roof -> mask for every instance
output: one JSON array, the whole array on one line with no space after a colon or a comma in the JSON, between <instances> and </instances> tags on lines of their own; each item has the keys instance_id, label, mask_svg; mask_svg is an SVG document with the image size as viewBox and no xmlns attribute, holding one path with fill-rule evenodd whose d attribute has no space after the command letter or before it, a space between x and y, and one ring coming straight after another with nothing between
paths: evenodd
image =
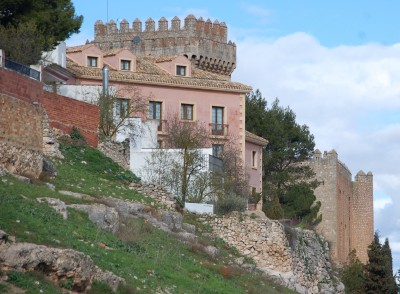
<instances>
[{"instance_id":1,"label":"roof","mask_svg":"<svg viewBox=\"0 0 400 294\"><path fill-rule=\"evenodd\" d=\"M130 50L126 48L117 48L119 49L115 49L108 51L104 52L103 56L105 57L110 56L116 55L121 52L125 50L129 50L128 51Z\"/></svg>"},{"instance_id":2,"label":"roof","mask_svg":"<svg viewBox=\"0 0 400 294\"><path fill-rule=\"evenodd\" d=\"M250 132L246 130L245 135L245 140L252 143L263 146L267 146L269 142L265 139Z\"/></svg>"},{"instance_id":3,"label":"roof","mask_svg":"<svg viewBox=\"0 0 400 294\"><path fill-rule=\"evenodd\" d=\"M66 53L70 53L81 52L86 49L90 47L95 46L95 45L90 43L88 44L83 45L68 47L66 49Z\"/></svg>"},{"instance_id":4,"label":"roof","mask_svg":"<svg viewBox=\"0 0 400 294\"><path fill-rule=\"evenodd\" d=\"M213 89L219 91L225 91L243 93L247 93L251 91L252 87L239 83L230 81L228 76L207 72L203 70L192 67L192 73L191 77L184 77L171 75L156 65L158 58L152 57L151 56L141 57L137 56L136 68L136 72L122 71L111 69L109 73L110 81L131 82L145 84L161 85L175 87L209 89ZM102 80L102 69L89 67L80 66L71 59L67 59L67 69L78 78ZM166 60L175 57L165 57Z\"/></svg>"}]
</instances>

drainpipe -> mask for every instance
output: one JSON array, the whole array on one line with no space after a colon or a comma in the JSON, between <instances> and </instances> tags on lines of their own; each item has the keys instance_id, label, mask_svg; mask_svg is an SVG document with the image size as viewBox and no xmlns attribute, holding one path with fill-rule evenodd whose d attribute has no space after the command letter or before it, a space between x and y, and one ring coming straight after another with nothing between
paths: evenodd
<instances>
[{"instance_id":1,"label":"drainpipe","mask_svg":"<svg viewBox=\"0 0 400 294\"><path fill-rule=\"evenodd\" d=\"M107 65L105 65L102 70L103 76L102 87L103 85L103 93L104 97L108 98L109 94L109 69Z\"/></svg>"}]
</instances>

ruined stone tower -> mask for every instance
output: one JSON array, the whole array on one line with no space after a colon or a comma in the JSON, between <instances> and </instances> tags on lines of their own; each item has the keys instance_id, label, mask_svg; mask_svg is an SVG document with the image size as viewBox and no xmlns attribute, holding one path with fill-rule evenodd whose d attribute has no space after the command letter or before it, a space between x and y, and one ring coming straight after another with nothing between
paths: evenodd
<instances>
[{"instance_id":1,"label":"ruined stone tower","mask_svg":"<svg viewBox=\"0 0 400 294\"><path fill-rule=\"evenodd\" d=\"M373 221L373 177L371 171L366 175L361 170L356 176L353 183L351 173L347 167L338 159L338 155L335 150L322 154L318 149L314 153L314 157L310 161L310 165L316 174L316 179L321 182L320 186L315 190L315 194L318 201L321 201L321 206L322 222L316 227L317 232L324 236L330 244L332 260L343 265L348 262L348 256L351 250L356 249L357 255L361 262L366 263L368 260L367 252L368 246L372 241L374 232Z\"/></svg>"},{"instance_id":2,"label":"ruined stone tower","mask_svg":"<svg viewBox=\"0 0 400 294\"><path fill-rule=\"evenodd\" d=\"M185 18L183 27L181 27L181 20L177 17L173 18L169 28L167 19L163 17L158 21L158 28L156 31L155 21L150 18L146 21L144 31L142 28L142 22L138 19L134 20L131 28L127 20L122 20L118 28L116 23L112 20L105 24L100 20L96 21L94 28L95 32L94 44L102 50L109 50L119 48L128 48L134 53L139 56L143 55L162 56L172 56L182 54L192 61L193 66L208 71L230 76L236 66L236 45L227 39L228 28L224 22L219 23L216 19L212 24L210 19L204 22L203 18L196 19L193 15L189 15Z\"/></svg>"}]
</instances>

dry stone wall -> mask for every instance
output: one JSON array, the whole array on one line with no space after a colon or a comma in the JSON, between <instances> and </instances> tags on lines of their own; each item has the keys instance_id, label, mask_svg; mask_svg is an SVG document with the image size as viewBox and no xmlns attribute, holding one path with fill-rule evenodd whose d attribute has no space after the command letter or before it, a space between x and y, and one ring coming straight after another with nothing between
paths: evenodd
<instances>
[{"instance_id":1,"label":"dry stone wall","mask_svg":"<svg viewBox=\"0 0 400 294\"><path fill-rule=\"evenodd\" d=\"M202 215L201 220L209 224L212 228L215 235L221 238L231 246L233 246L241 253L253 259L261 270L278 282L300 293L308 294L317 293L344 293L344 288L342 284L338 283L332 272L331 264L329 260L329 251L328 244L313 231L297 229L286 229L283 225L276 221L272 221L266 218L257 218L244 214L234 212L228 216L220 217Z\"/></svg>"},{"instance_id":2,"label":"dry stone wall","mask_svg":"<svg viewBox=\"0 0 400 294\"><path fill-rule=\"evenodd\" d=\"M175 210L176 206L176 203L172 194L168 192L165 188L159 185L154 184L150 184L136 183L134 182L130 184L130 188L133 189L154 200L155 201L151 205L157 204L162 206L170 210Z\"/></svg>"},{"instance_id":3,"label":"dry stone wall","mask_svg":"<svg viewBox=\"0 0 400 294\"><path fill-rule=\"evenodd\" d=\"M40 175L42 168L43 155L42 150L42 125L43 117L41 109L31 104L4 94L0 94L0 164L9 172L15 174L23 175L36 178Z\"/></svg>"},{"instance_id":4,"label":"dry stone wall","mask_svg":"<svg viewBox=\"0 0 400 294\"><path fill-rule=\"evenodd\" d=\"M116 162L121 166L126 169L129 169L130 149L129 145L129 141L124 142L120 143L108 141L107 141L99 143L97 148L104 154L111 159Z\"/></svg>"}]
</instances>

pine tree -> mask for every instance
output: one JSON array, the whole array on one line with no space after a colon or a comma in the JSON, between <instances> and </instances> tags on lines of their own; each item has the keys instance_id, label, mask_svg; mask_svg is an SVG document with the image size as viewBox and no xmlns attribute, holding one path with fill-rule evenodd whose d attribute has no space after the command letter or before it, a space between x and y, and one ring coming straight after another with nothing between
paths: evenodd
<instances>
[{"instance_id":1,"label":"pine tree","mask_svg":"<svg viewBox=\"0 0 400 294\"><path fill-rule=\"evenodd\" d=\"M379 234L376 232L374 235L374 239L369 246L368 251L369 262L366 266L366 290L365 288L367 294L396 294L397 290L395 287L395 282L394 278L392 274L392 259L391 252L388 239L386 240L384 245L382 246L379 240Z\"/></svg>"},{"instance_id":2,"label":"pine tree","mask_svg":"<svg viewBox=\"0 0 400 294\"><path fill-rule=\"evenodd\" d=\"M387 284L388 292L389 293L397 294L397 290L398 290L396 283L395 278L393 275L393 265L391 249L390 247L388 238L386 238L384 243L382 247L382 255L384 256L385 260L385 283Z\"/></svg>"},{"instance_id":3,"label":"pine tree","mask_svg":"<svg viewBox=\"0 0 400 294\"><path fill-rule=\"evenodd\" d=\"M364 266L357 257L355 250L352 250L349 255L350 263L345 267L343 269L341 276L342 281L346 289L346 293L351 294L361 294L365 293L365 281Z\"/></svg>"},{"instance_id":4,"label":"pine tree","mask_svg":"<svg viewBox=\"0 0 400 294\"><path fill-rule=\"evenodd\" d=\"M283 107L279 105L279 100L276 98L268 108L267 102L262 96L261 91L257 90L246 96L246 130L250 131L259 136L266 138L269 142L264 151L263 156L264 184L264 205L263 209L269 216L273 215L278 216L282 215L282 209L284 218L300 219L307 224L315 224L322 218L318 215L320 204L315 202L315 196L313 190L318 185L317 181L312 180L315 175L312 169L306 164L302 164L312 156L315 144L314 137L310 132L308 126L296 123L296 116L293 110L288 107Z\"/></svg>"}]
</instances>

